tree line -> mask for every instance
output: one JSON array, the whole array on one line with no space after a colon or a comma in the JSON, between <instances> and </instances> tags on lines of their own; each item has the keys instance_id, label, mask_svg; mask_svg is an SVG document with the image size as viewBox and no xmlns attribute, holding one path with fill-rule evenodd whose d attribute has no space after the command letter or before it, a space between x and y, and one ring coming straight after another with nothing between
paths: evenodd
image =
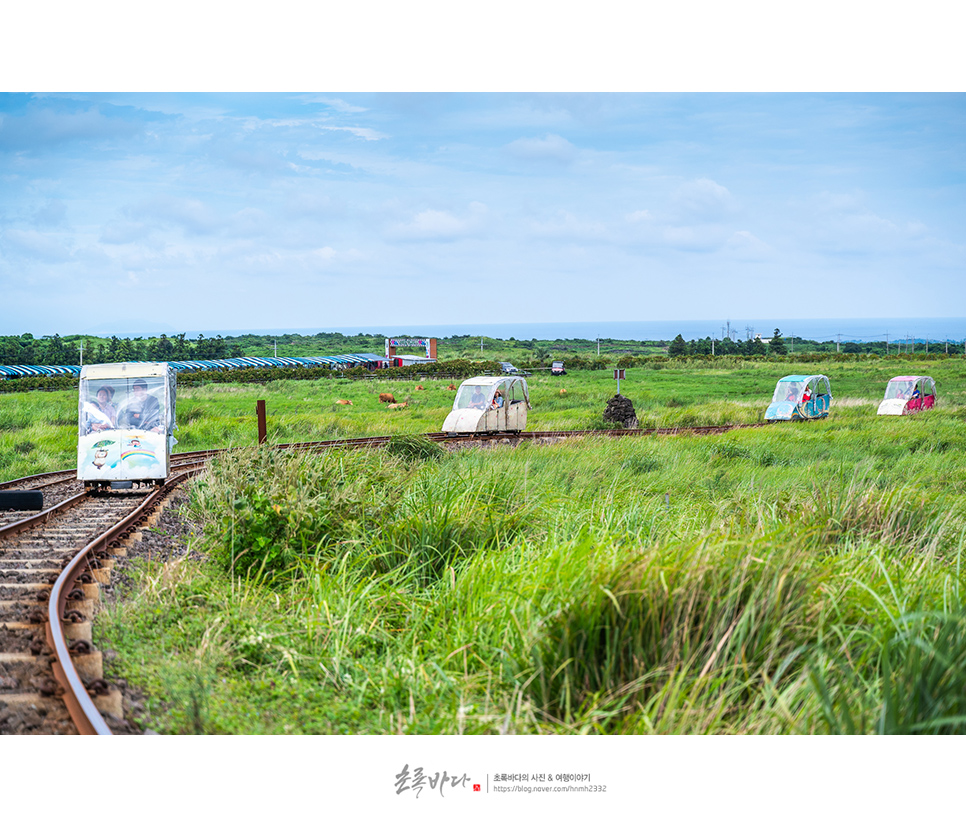
<instances>
[{"instance_id":1,"label":"tree line","mask_svg":"<svg viewBox=\"0 0 966 834\"><path fill-rule=\"evenodd\" d=\"M667 355L672 358L690 356L784 356L790 353L831 353L889 355L900 355L904 353L921 353L959 355L964 353L963 342L936 341L896 342L889 343L882 341L837 343L833 341L818 342L814 340L794 338L791 347L777 327L771 339L766 344L759 336L747 341L707 337L703 339L686 341L679 333L667 346Z\"/></svg>"},{"instance_id":2,"label":"tree line","mask_svg":"<svg viewBox=\"0 0 966 834\"><path fill-rule=\"evenodd\" d=\"M37 338L28 333L19 336L0 336L0 365L81 365L81 351L83 345L83 364L137 361L186 361L200 359L222 359L244 355L240 345L231 343L221 336L206 338L203 334L190 341L183 333L168 337L165 333L155 338L138 337L121 339L115 336L105 339L78 336L62 337L58 334Z\"/></svg>"},{"instance_id":3,"label":"tree line","mask_svg":"<svg viewBox=\"0 0 966 834\"><path fill-rule=\"evenodd\" d=\"M308 356L366 352L382 355L385 337L379 334L348 335L336 332L321 332L314 335L286 334L277 336L253 335L186 338L186 333L132 338L52 335L36 338L31 334L0 336L0 365L80 365L83 345L83 364L134 361L183 361L258 356ZM484 338L487 356L502 352L524 365L545 366L555 357L574 361L579 355L589 368L597 364L603 367L613 364L613 355L665 355L671 358L710 356L763 357L807 353L832 353L890 355L927 352L927 344L921 340L913 344L898 342L823 342L782 335L778 328L767 344L758 337L747 341L707 337L685 341L680 333L672 340L575 339L555 340ZM438 338L439 358L480 358L480 336L463 335ZM929 342L928 353L963 355L963 342Z\"/></svg>"}]
</instances>

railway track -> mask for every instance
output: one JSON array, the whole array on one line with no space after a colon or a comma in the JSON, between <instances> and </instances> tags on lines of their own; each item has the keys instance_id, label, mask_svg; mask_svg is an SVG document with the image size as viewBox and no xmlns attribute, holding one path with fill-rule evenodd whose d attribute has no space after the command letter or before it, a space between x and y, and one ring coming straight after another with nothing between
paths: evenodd
<instances>
[{"instance_id":1,"label":"railway track","mask_svg":"<svg viewBox=\"0 0 966 834\"><path fill-rule=\"evenodd\" d=\"M103 679L103 658L91 642L91 623L103 583L109 583L115 549L153 516L166 496L201 469L201 463L181 461L164 487L145 490L119 490L103 496L85 492L80 484L73 494L38 513L0 513L0 734L108 734L131 731L122 716L120 694Z\"/></svg>"},{"instance_id":2,"label":"railway track","mask_svg":"<svg viewBox=\"0 0 966 834\"><path fill-rule=\"evenodd\" d=\"M113 490L107 494L86 493L74 470L44 473L0 484L2 489L41 490L48 508L39 512L0 511L0 734L113 734L133 731L122 715L120 693L103 679L103 658L91 642L91 622L100 597L100 585L109 583L117 547L158 513L165 498L224 449L172 454L172 475L163 487L144 490ZM448 445L536 442L550 443L572 438L694 434L716 434L765 424L652 429L621 429L601 431L541 431L474 436L425 433L424 439ZM386 446L394 437L377 436L279 445L292 450L319 451L329 448L361 448Z\"/></svg>"}]
</instances>

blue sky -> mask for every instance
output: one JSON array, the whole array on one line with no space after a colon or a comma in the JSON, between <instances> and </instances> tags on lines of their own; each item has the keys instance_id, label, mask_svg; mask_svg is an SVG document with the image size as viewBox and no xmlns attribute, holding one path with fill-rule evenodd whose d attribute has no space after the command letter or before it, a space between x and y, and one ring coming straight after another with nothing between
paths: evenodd
<instances>
[{"instance_id":1,"label":"blue sky","mask_svg":"<svg viewBox=\"0 0 966 834\"><path fill-rule=\"evenodd\" d=\"M966 305L966 94L658 93L492 93L388 94L332 92L315 94L239 93L0 94L0 333L262 331L372 324L880 317L962 315Z\"/></svg>"}]
</instances>

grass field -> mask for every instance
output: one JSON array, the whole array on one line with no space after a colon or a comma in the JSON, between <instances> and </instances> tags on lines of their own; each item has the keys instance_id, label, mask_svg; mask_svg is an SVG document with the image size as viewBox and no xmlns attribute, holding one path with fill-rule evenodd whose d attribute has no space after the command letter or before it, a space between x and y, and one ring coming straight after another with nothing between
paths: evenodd
<instances>
[{"instance_id":1,"label":"grass field","mask_svg":"<svg viewBox=\"0 0 966 834\"><path fill-rule=\"evenodd\" d=\"M267 401L270 437L277 442L438 431L454 399L446 381L385 382L332 379L312 381L277 381L262 385L214 384L178 390L178 451L253 445L256 439L255 402L261 398ZM875 408L889 378L911 371L906 359L818 365L755 363L727 360L699 365L672 362L660 369L629 369L620 391L633 400L642 427L758 422L780 376L799 372L827 373L833 385L833 415L862 414L874 420ZM67 391L0 394L0 481L74 465L76 458L76 394ZM574 371L563 377L534 376L529 379L532 406L528 426L535 430L598 428L606 400L617 391L610 371ZM957 357L946 360L935 358L920 364L938 382L941 412L966 407L966 362ZM408 408L389 411L377 398L380 391L392 392L398 401L409 401ZM352 406L337 405L339 399L352 401Z\"/></svg>"},{"instance_id":2,"label":"grass field","mask_svg":"<svg viewBox=\"0 0 966 834\"><path fill-rule=\"evenodd\" d=\"M875 406L888 378L908 369L905 363L860 362L828 370L835 398L829 420L737 430L726 435L597 439L448 452L411 435L439 428L453 398L445 383L274 382L262 387L207 386L179 391L179 449L234 446L193 489L185 511L198 529L187 558L169 564L138 562L122 600L101 613L94 626L97 645L118 652L107 672L145 690L144 725L165 733L960 733L966 720L966 589L963 585L966 362L930 362L940 393L940 408L908 418L876 418ZM622 387L646 425L688 425L759 420L778 376L811 368L736 365L629 372ZM64 394L7 395L0 398L2 479L72 464L76 403ZM596 425L615 384L607 373L580 372L561 378L531 377L531 428L582 428ZM255 399L267 399L271 432L277 441L399 433L386 449L301 457L252 446ZM392 412L377 402L384 389L410 405Z\"/></svg>"}]
</instances>

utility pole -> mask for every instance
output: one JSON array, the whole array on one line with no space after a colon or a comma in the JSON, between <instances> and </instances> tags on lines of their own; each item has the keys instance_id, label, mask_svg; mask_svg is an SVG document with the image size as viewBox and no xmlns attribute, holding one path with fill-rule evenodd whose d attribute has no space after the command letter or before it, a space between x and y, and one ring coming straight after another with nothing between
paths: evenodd
<instances>
[{"instance_id":1,"label":"utility pole","mask_svg":"<svg viewBox=\"0 0 966 834\"><path fill-rule=\"evenodd\" d=\"M484 350L483 343L484 338L481 334L481 338L480 347L481 353L483 353L483 348Z\"/></svg>"},{"instance_id":2,"label":"utility pole","mask_svg":"<svg viewBox=\"0 0 966 834\"><path fill-rule=\"evenodd\" d=\"M80 365L83 366L83 360L84 344L83 339L80 343Z\"/></svg>"},{"instance_id":3,"label":"utility pole","mask_svg":"<svg viewBox=\"0 0 966 834\"><path fill-rule=\"evenodd\" d=\"M793 353L794 351L794 334L790 335L791 344L789 353Z\"/></svg>"},{"instance_id":4,"label":"utility pole","mask_svg":"<svg viewBox=\"0 0 966 834\"><path fill-rule=\"evenodd\" d=\"M597 352L598 358L600 355L600 337L598 333L597 340Z\"/></svg>"},{"instance_id":5,"label":"utility pole","mask_svg":"<svg viewBox=\"0 0 966 834\"><path fill-rule=\"evenodd\" d=\"M277 357L277 339L273 339L274 351L274 355L276 359Z\"/></svg>"},{"instance_id":6,"label":"utility pole","mask_svg":"<svg viewBox=\"0 0 966 834\"><path fill-rule=\"evenodd\" d=\"M837 353L841 352L840 351L840 342L841 336L844 334L838 333L836 336Z\"/></svg>"},{"instance_id":7,"label":"utility pole","mask_svg":"<svg viewBox=\"0 0 966 834\"><path fill-rule=\"evenodd\" d=\"M715 341L714 337L711 337L712 355L714 358L715 354Z\"/></svg>"}]
</instances>

